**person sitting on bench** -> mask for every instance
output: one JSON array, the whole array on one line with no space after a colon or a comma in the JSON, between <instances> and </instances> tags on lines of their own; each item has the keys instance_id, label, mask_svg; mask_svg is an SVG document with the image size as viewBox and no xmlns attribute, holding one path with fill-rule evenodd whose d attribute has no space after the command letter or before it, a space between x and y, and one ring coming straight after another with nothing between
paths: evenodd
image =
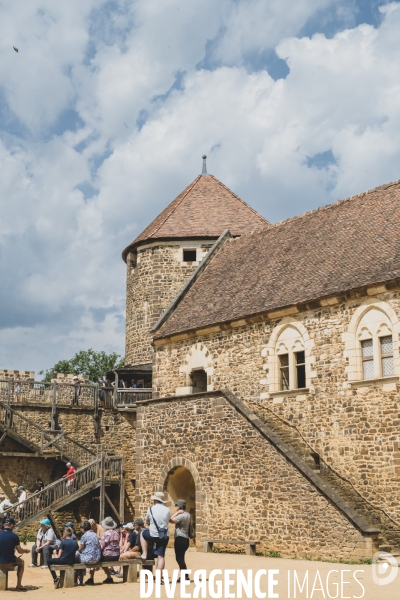
<instances>
[{"instance_id":1,"label":"person sitting on bench","mask_svg":"<svg viewBox=\"0 0 400 600\"><path fill-rule=\"evenodd\" d=\"M15 548L20 554L29 553L29 549L25 549L20 546L20 539L13 531L15 524L15 520L10 517L6 517L4 521L3 528L0 532L0 564L13 564L17 565L17 584L16 591L27 591L27 588L22 586L22 578L24 571L24 562L21 557L15 557Z\"/></svg>"},{"instance_id":2,"label":"person sitting on bench","mask_svg":"<svg viewBox=\"0 0 400 600\"><path fill-rule=\"evenodd\" d=\"M73 531L71 527L65 527L63 537L56 558L49 559L47 563L54 581L54 585L55 589L59 588L60 581L60 577L57 576L55 571L54 571L49 568L53 565L61 565L68 564L73 565L75 562L75 554L78 548L77 541L72 539Z\"/></svg>"}]
</instances>

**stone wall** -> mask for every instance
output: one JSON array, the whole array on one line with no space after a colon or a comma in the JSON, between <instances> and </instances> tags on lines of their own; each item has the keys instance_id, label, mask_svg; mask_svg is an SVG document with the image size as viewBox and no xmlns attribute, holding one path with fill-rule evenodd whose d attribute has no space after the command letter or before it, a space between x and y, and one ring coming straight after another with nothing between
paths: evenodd
<instances>
[{"instance_id":1,"label":"stone wall","mask_svg":"<svg viewBox=\"0 0 400 600\"><path fill-rule=\"evenodd\" d=\"M181 466L189 470L194 478L196 489L196 542L199 547L203 538L260 540L259 550L267 552L272 550L286 556L356 559L372 555L376 550L374 538L362 535L346 517L311 485L289 461L283 456L221 395L215 394L209 397L202 395L145 404L138 408L137 435L138 442L137 457L138 490L136 500L137 514L145 515L152 494L156 490L167 490L168 473Z\"/></svg>"},{"instance_id":2,"label":"stone wall","mask_svg":"<svg viewBox=\"0 0 400 600\"><path fill-rule=\"evenodd\" d=\"M259 406L267 414L272 411L297 428L314 451L353 483L363 496L386 510L400 524L400 443L399 418L400 394L398 356L398 337L396 319L400 314L399 293L386 293L370 298L361 298L308 311L289 317L219 331L155 347L153 387L160 396L173 395L188 386L188 365L195 367L189 352L196 346L198 355L208 356L209 389L228 389L251 406ZM347 350L348 342L347 337L352 317L361 306L373 306L374 302L389 307L388 312L392 311L395 364L395 378L369 381L349 381L355 357ZM271 339L276 327L291 323L305 331L306 345L307 389L280 392L271 386Z\"/></svg>"},{"instance_id":3,"label":"stone wall","mask_svg":"<svg viewBox=\"0 0 400 600\"><path fill-rule=\"evenodd\" d=\"M210 248L213 242L202 242L194 240L170 242L158 242L139 247L134 263L129 259L127 265L126 322L126 364L134 365L151 362L153 353L149 331L189 277ZM184 262L182 258L183 248L196 248L198 260L194 262Z\"/></svg>"}]
</instances>

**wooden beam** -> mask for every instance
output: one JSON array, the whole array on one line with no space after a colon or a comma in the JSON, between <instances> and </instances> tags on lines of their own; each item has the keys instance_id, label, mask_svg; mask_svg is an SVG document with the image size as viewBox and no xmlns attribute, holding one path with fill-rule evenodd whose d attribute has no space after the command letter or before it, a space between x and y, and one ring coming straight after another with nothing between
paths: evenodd
<instances>
[{"instance_id":1,"label":"wooden beam","mask_svg":"<svg viewBox=\"0 0 400 600\"><path fill-rule=\"evenodd\" d=\"M0 452L0 457L11 457L34 458L45 458L60 459L61 461L61 457L60 453L50 453L42 454L35 452L36 453L20 452ZM1 439L0 442L1 444Z\"/></svg>"},{"instance_id":2,"label":"wooden beam","mask_svg":"<svg viewBox=\"0 0 400 600\"><path fill-rule=\"evenodd\" d=\"M121 516L115 507L110 498L106 492L104 492L105 496L105 498L110 506L114 513L117 517L120 523L122 520Z\"/></svg>"}]
</instances>

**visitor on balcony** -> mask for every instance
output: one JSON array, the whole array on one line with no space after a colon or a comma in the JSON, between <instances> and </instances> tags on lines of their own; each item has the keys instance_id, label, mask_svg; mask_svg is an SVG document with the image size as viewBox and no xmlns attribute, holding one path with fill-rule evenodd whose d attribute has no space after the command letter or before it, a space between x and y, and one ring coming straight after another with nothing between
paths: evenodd
<instances>
[{"instance_id":1,"label":"visitor on balcony","mask_svg":"<svg viewBox=\"0 0 400 600\"><path fill-rule=\"evenodd\" d=\"M131 388L137 388L137 384L135 379L132 379L131 384Z\"/></svg>"},{"instance_id":2,"label":"visitor on balcony","mask_svg":"<svg viewBox=\"0 0 400 600\"><path fill-rule=\"evenodd\" d=\"M21 547L19 537L13 531L15 525L15 521L12 517L7 517L4 522L3 528L0 532L0 565L5 564L17 564L17 584L16 591L21 592L27 591L27 588L22 586L22 578L24 571L24 562L22 558L15 556L15 548L20 554L29 553L29 549Z\"/></svg>"},{"instance_id":3,"label":"visitor on balcony","mask_svg":"<svg viewBox=\"0 0 400 600\"><path fill-rule=\"evenodd\" d=\"M55 558L50 558L48 561L48 566L51 574L53 578L54 584L55 589L59 588L60 578L54 570L53 572L50 568L53 565L65 565L63 564L73 565L75 562L75 554L78 549L78 545L76 539L72 539L73 531L71 527L66 527L63 534L63 538Z\"/></svg>"},{"instance_id":4,"label":"visitor on balcony","mask_svg":"<svg viewBox=\"0 0 400 600\"><path fill-rule=\"evenodd\" d=\"M54 531L51 526L51 521L47 518L40 521L40 528L37 534L36 541L31 550L32 562L29 566L32 567L38 567L38 554L42 552L43 560L42 568L47 568L49 560L52 556L53 551L56 546L56 541L57 539Z\"/></svg>"},{"instance_id":5,"label":"visitor on balcony","mask_svg":"<svg viewBox=\"0 0 400 600\"><path fill-rule=\"evenodd\" d=\"M73 392L73 399L71 404L71 408L73 406L78 406L80 394L81 394L81 383L76 374L73 378L74 389Z\"/></svg>"},{"instance_id":6,"label":"visitor on balcony","mask_svg":"<svg viewBox=\"0 0 400 600\"><path fill-rule=\"evenodd\" d=\"M80 526L82 534L77 552L75 556L76 563L95 564L100 561L101 555L101 549L98 537L94 531L92 531L91 524L89 521L83 521ZM79 569L76 573L76 583L83 584L84 571ZM90 575L84 585L94 585L94 574L95 568L90 569Z\"/></svg>"},{"instance_id":7,"label":"visitor on balcony","mask_svg":"<svg viewBox=\"0 0 400 600\"><path fill-rule=\"evenodd\" d=\"M119 559L120 555L120 549L119 544L120 536L118 531L116 531L117 523L110 517L108 517L101 522L101 525L105 531L100 541L100 543L102 554L102 561L115 561ZM109 584L114 583L111 571L108 567L102 567L107 576L103 583Z\"/></svg>"}]
</instances>

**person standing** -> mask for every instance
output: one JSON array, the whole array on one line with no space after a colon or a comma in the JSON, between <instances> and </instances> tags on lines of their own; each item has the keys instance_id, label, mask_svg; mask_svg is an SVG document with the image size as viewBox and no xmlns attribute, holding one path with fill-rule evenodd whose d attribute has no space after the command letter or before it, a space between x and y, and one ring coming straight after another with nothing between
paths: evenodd
<instances>
[{"instance_id":1,"label":"person standing","mask_svg":"<svg viewBox=\"0 0 400 600\"><path fill-rule=\"evenodd\" d=\"M66 465L67 469L66 478L67 476L67 481L66 485L67 489L67 493L70 494L74 492L75 491L76 469L72 464L73 463L69 462Z\"/></svg>"},{"instance_id":2,"label":"person standing","mask_svg":"<svg viewBox=\"0 0 400 600\"><path fill-rule=\"evenodd\" d=\"M74 389L73 392L74 392L73 399L71 405L72 406L78 406L80 394L81 394L81 383L76 375L73 378Z\"/></svg>"},{"instance_id":3,"label":"person standing","mask_svg":"<svg viewBox=\"0 0 400 600\"><path fill-rule=\"evenodd\" d=\"M51 574L53 578L55 590L59 587L60 579L56 572L51 570L50 567L53 565L61 565L66 564L73 565L75 562L75 555L78 548L77 541L72 539L73 531L71 527L66 527L64 530L63 538L55 558L50 558L47 563Z\"/></svg>"},{"instance_id":4,"label":"person standing","mask_svg":"<svg viewBox=\"0 0 400 600\"><path fill-rule=\"evenodd\" d=\"M44 483L40 477L38 478L37 478L35 483L36 483L35 493L37 493L36 504L37 502L37 507L39 510L41 503L41 499L42 495L41 493L43 490L45 486L44 487Z\"/></svg>"},{"instance_id":5,"label":"person standing","mask_svg":"<svg viewBox=\"0 0 400 600\"><path fill-rule=\"evenodd\" d=\"M4 493L0 493L0 530L2 529L4 522L8 515L8 511L12 506L11 502L7 499L5 494Z\"/></svg>"},{"instance_id":6,"label":"person standing","mask_svg":"<svg viewBox=\"0 0 400 600\"><path fill-rule=\"evenodd\" d=\"M19 504L16 510L19 520L23 520L24 519L25 511L25 502L27 498L27 493L23 485L18 486L18 498Z\"/></svg>"},{"instance_id":7,"label":"person standing","mask_svg":"<svg viewBox=\"0 0 400 600\"><path fill-rule=\"evenodd\" d=\"M24 571L24 562L21 557L15 557L15 548L20 554L29 553L29 549L21 547L19 537L13 531L15 525L15 521L12 517L7 517L4 522L3 528L0 532L0 564L17 564L17 584L16 591L27 591L27 588L22 586L22 579Z\"/></svg>"},{"instance_id":8,"label":"person standing","mask_svg":"<svg viewBox=\"0 0 400 600\"><path fill-rule=\"evenodd\" d=\"M151 528L142 530L141 535L141 545L143 549L142 560L146 560L149 547L154 550L154 556L157 557L157 570L163 570L165 566L165 551L169 540L168 533L168 524L171 516L170 511L165 505L166 501L163 492L156 492L151 498L153 501L153 506L148 509L145 519Z\"/></svg>"},{"instance_id":9,"label":"person standing","mask_svg":"<svg viewBox=\"0 0 400 600\"><path fill-rule=\"evenodd\" d=\"M31 550L32 560L30 567L38 567L38 553L42 552L43 558L43 564L42 568L47 568L48 562L56 545L56 536L54 530L52 529L50 520L46 518L40 521L40 528L37 534L36 541Z\"/></svg>"},{"instance_id":10,"label":"person standing","mask_svg":"<svg viewBox=\"0 0 400 600\"><path fill-rule=\"evenodd\" d=\"M191 520L190 514L186 510L186 501L179 499L174 503L177 510L174 515L170 518L170 522L176 525L175 526L174 547L176 560L181 571L187 569L185 558L186 551L188 550L190 538L189 537L190 520ZM186 574L186 579L190 580L189 574Z\"/></svg>"}]
</instances>

